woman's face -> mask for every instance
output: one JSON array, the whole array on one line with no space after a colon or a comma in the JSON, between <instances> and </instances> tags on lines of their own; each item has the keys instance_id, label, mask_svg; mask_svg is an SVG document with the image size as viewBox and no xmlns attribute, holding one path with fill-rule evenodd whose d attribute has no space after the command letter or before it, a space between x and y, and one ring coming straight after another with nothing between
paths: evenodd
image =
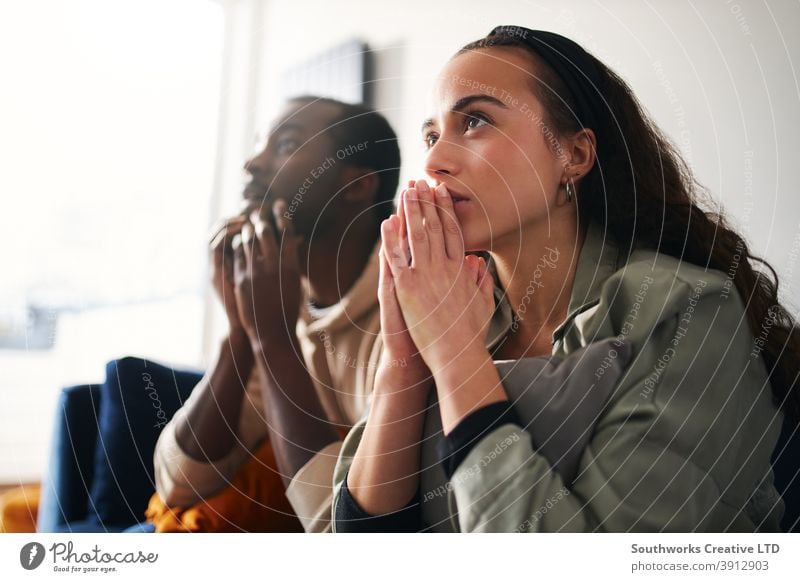
<instances>
[{"instance_id":1,"label":"woman's face","mask_svg":"<svg viewBox=\"0 0 800 582\"><path fill-rule=\"evenodd\" d=\"M532 91L533 79L531 58L521 49L499 47L464 53L453 58L442 71L434 90L434 115L422 125L422 137L427 149L426 172L436 182L445 184L453 197L457 216L461 223L467 250L493 250L518 240L522 230L542 228L548 229L556 209L556 198L566 162L555 133L548 123L541 104Z\"/></svg>"}]
</instances>

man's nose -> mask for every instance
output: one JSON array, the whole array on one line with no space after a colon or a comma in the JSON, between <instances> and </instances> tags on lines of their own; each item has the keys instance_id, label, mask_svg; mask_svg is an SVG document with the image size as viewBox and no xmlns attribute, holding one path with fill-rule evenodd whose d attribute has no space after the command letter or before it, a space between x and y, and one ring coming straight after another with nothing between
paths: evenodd
<instances>
[{"instance_id":1,"label":"man's nose","mask_svg":"<svg viewBox=\"0 0 800 582\"><path fill-rule=\"evenodd\" d=\"M265 148L265 150L246 161L243 167L244 171L256 177L263 177L269 173L269 158Z\"/></svg>"}]
</instances>

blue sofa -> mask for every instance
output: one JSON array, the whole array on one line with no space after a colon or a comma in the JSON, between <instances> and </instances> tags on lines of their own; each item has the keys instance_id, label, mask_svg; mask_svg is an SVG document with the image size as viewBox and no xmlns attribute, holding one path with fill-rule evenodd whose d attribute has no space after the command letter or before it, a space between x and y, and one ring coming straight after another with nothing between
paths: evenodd
<instances>
[{"instance_id":1,"label":"blue sofa","mask_svg":"<svg viewBox=\"0 0 800 582\"><path fill-rule=\"evenodd\" d=\"M114 532L126 530L144 521L144 513L154 489L153 451L161 430L186 399L202 377L201 371L172 368L140 358L128 357L109 362L106 367L106 378L103 384L73 386L63 389L58 403L47 471L42 485L37 524L38 532Z\"/></svg>"}]
</instances>

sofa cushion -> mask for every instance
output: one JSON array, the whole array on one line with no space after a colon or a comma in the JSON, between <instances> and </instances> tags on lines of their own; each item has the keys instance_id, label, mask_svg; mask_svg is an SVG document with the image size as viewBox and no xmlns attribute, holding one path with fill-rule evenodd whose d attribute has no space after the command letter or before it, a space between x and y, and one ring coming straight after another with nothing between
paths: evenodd
<instances>
[{"instance_id":1,"label":"sofa cushion","mask_svg":"<svg viewBox=\"0 0 800 582\"><path fill-rule=\"evenodd\" d=\"M162 429L185 400L202 376L201 372L173 368L140 358L128 357L107 363L106 381L101 385L97 440L95 450L94 475L90 491L88 514L95 513L105 528L127 526L143 520L148 501L155 488L154 481L153 454L156 442Z\"/></svg>"}]
</instances>

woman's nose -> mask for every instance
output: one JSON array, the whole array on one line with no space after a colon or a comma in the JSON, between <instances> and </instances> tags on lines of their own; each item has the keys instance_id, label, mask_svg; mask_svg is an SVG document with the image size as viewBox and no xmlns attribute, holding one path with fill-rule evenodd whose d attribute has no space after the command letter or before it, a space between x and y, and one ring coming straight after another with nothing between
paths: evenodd
<instances>
[{"instance_id":1,"label":"woman's nose","mask_svg":"<svg viewBox=\"0 0 800 582\"><path fill-rule=\"evenodd\" d=\"M458 146L440 138L428 151L425 161L425 173L432 178L435 179L443 175L458 175L460 168Z\"/></svg>"}]
</instances>

